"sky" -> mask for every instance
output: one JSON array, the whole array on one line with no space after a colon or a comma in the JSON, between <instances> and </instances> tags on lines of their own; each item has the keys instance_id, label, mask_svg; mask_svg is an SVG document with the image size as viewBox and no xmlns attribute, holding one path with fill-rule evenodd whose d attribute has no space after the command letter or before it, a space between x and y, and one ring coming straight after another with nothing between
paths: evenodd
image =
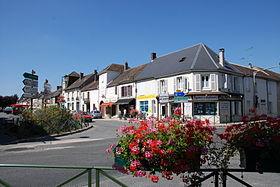
<instances>
[{"instance_id":1,"label":"sky","mask_svg":"<svg viewBox=\"0 0 280 187\"><path fill-rule=\"evenodd\" d=\"M248 66L249 61L255 66L267 68L277 65L280 61L280 0L274 0L159 0L102 0L98 1L90 0L0 0L0 95L22 94L24 72L30 72L33 68L39 77L39 89L42 89L44 80L48 79L54 91L61 82L62 76L73 71L91 73L94 69L101 70L111 63L117 63L124 64L126 60L131 67L149 62L150 52L156 52L159 56L200 43L204 43L216 52L221 48L225 48L225 58L230 62ZM280 68L275 68L274 71L279 72Z\"/></svg>"}]
</instances>

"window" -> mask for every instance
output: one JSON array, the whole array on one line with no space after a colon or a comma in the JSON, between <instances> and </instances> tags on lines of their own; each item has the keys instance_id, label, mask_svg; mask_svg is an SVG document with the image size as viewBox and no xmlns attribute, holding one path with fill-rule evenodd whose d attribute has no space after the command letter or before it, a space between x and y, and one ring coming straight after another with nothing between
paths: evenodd
<instances>
[{"instance_id":1,"label":"window","mask_svg":"<svg viewBox=\"0 0 280 187\"><path fill-rule=\"evenodd\" d=\"M132 96L132 87L130 84L129 86L125 86L121 87L121 97L128 97Z\"/></svg>"},{"instance_id":2,"label":"window","mask_svg":"<svg viewBox=\"0 0 280 187\"><path fill-rule=\"evenodd\" d=\"M140 111L146 113L144 112L148 112L148 101L140 101Z\"/></svg>"},{"instance_id":3,"label":"window","mask_svg":"<svg viewBox=\"0 0 280 187\"><path fill-rule=\"evenodd\" d=\"M90 94L91 93L87 92L87 99L90 99Z\"/></svg>"},{"instance_id":4,"label":"window","mask_svg":"<svg viewBox=\"0 0 280 187\"><path fill-rule=\"evenodd\" d=\"M202 75L201 77L201 81L202 89L209 89L210 88L209 85L209 75Z\"/></svg>"},{"instance_id":5,"label":"window","mask_svg":"<svg viewBox=\"0 0 280 187\"><path fill-rule=\"evenodd\" d=\"M160 93L167 93L167 80L160 80L159 85Z\"/></svg>"},{"instance_id":6,"label":"window","mask_svg":"<svg viewBox=\"0 0 280 187\"><path fill-rule=\"evenodd\" d=\"M85 96L83 92L83 99L85 99Z\"/></svg>"},{"instance_id":7,"label":"window","mask_svg":"<svg viewBox=\"0 0 280 187\"><path fill-rule=\"evenodd\" d=\"M71 107L72 105L72 110L74 110L74 103L72 103L72 104Z\"/></svg>"},{"instance_id":8,"label":"window","mask_svg":"<svg viewBox=\"0 0 280 187\"><path fill-rule=\"evenodd\" d=\"M182 91L183 90L182 77L177 77L176 80L176 90L181 90Z\"/></svg>"},{"instance_id":9,"label":"window","mask_svg":"<svg viewBox=\"0 0 280 187\"><path fill-rule=\"evenodd\" d=\"M115 86L115 95L117 95L117 86Z\"/></svg>"},{"instance_id":10,"label":"window","mask_svg":"<svg viewBox=\"0 0 280 187\"><path fill-rule=\"evenodd\" d=\"M217 103L215 102L197 102L195 103L194 104L194 115L216 115L217 107Z\"/></svg>"}]
</instances>

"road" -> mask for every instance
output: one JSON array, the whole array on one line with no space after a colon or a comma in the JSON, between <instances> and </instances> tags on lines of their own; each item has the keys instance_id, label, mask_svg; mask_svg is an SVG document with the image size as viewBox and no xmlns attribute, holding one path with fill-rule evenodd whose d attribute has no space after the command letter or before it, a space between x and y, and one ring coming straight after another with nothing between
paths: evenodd
<instances>
[{"instance_id":1,"label":"road","mask_svg":"<svg viewBox=\"0 0 280 187\"><path fill-rule=\"evenodd\" d=\"M119 121L101 120L97 120L94 124L95 127L83 132L54 139L55 140L37 142L23 143L11 145L0 146L0 163L40 164L61 165L88 166L96 165L101 166L112 166L113 162L113 159L105 153L105 149L112 143L116 143L116 129L125 123ZM74 171L54 169L14 169L0 168L0 178L11 184L13 186L19 187L34 186L53 186L57 185L79 173L79 171ZM130 186L184 186L180 179L169 181L163 179L157 184L153 184L144 178L134 178L122 175L116 172L110 172L120 180ZM249 182L252 186L279 186L280 180L280 174L270 174L246 173L244 176L244 180ZM86 176L82 176L68 185L71 186L85 186L87 181ZM115 186L110 182L102 177L102 186ZM234 158L232 161L232 166L238 167L238 158ZM211 179L204 183L203 186L213 186ZM229 186L240 186L239 184L235 183L231 180L229 180ZM221 132L223 129L219 127L218 131ZM240 177L241 173L237 173L236 176Z\"/></svg>"}]
</instances>

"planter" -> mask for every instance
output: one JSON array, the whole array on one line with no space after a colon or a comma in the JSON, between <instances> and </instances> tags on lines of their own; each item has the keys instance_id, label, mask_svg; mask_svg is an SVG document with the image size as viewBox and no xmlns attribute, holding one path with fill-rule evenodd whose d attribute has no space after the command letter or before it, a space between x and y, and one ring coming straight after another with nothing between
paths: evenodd
<instances>
[{"instance_id":1,"label":"planter","mask_svg":"<svg viewBox=\"0 0 280 187\"><path fill-rule=\"evenodd\" d=\"M279 151L277 152L276 150L270 149L272 150L264 149L251 149L245 148L247 149L240 150L240 162L245 164L244 165L247 171L256 172L280 172L280 158Z\"/></svg>"}]
</instances>

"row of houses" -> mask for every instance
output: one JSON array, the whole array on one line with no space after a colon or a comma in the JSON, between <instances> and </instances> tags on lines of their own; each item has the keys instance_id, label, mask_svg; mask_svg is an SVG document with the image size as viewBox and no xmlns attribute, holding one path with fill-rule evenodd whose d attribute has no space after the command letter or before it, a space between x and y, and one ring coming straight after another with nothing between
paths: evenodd
<instances>
[{"instance_id":1,"label":"row of houses","mask_svg":"<svg viewBox=\"0 0 280 187\"><path fill-rule=\"evenodd\" d=\"M246 67L228 62L225 58L225 50L221 48L217 54L204 44L198 44L193 46L164 55L158 57L156 53L152 53L150 62L136 67L129 67L128 63L122 64L111 64L100 72L94 71L86 76L82 73L73 72L64 76L61 91L61 95L56 97L64 98L63 106L72 111L84 111L88 112L99 109L104 117L112 117L129 113L132 109L136 109L147 116L152 116L160 118L171 116L175 108L179 106L182 110L185 118L206 118L216 122L230 122L239 121L241 116L249 114L251 108L256 108L259 114L265 114L273 116L278 116L280 112L280 75L272 71L265 70L257 67Z\"/></svg>"}]
</instances>

